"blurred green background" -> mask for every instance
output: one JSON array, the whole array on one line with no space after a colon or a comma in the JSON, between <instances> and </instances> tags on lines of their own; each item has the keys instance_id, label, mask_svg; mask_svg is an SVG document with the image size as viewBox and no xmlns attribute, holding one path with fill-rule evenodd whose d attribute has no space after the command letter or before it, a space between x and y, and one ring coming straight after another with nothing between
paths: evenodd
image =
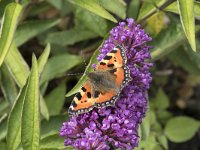
<instances>
[{"instance_id":1,"label":"blurred green background","mask_svg":"<svg viewBox=\"0 0 200 150\"><path fill-rule=\"evenodd\" d=\"M98 54L98 48L107 36L110 29L117 25L117 22L124 20L128 17L134 18L136 22L141 24L154 40L148 44L154 46L151 50L152 59L154 66L152 70L153 81L149 91L149 108L146 117L140 127L140 132L141 140L138 149L151 150L196 150L200 149L200 54L200 1L186 0L71 0L0 0L0 88L0 150L33 149L51 150L70 149L74 149L70 147L64 147L64 139L59 137L59 130L62 124L68 117L67 110L73 98L73 95L81 85L85 78L80 76L71 76L66 74L72 74L83 73L85 69L90 69L91 64L95 62ZM82 56L86 60L88 67L86 68Z\"/></svg>"}]
</instances>

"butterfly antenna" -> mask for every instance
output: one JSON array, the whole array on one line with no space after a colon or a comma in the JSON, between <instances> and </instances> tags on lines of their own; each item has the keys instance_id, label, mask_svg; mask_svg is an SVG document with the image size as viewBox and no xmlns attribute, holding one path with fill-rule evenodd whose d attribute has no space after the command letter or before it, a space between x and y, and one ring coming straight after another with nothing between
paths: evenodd
<instances>
[{"instance_id":1,"label":"butterfly antenna","mask_svg":"<svg viewBox=\"0 0 200 150\"><path fill-rule=\"evenodd\" d=\"M68 73L64 75L72 76L81 75L86 75L86 71L82 72L84 73ZM85 67L87 67L87 66L84 56L83 51L80 51L80 54L83 60Z\"/></svg>"},{"instance_id":2,"label":"butterfly antenna","mask_svg":"<svg viewBox=\"0 0 200 150\"><path fill-rule=\"evenodd\" d=\"M85 73L66 73L68 74L64 74L70 76L83 75Z\"/></svg>"}]
</instances>

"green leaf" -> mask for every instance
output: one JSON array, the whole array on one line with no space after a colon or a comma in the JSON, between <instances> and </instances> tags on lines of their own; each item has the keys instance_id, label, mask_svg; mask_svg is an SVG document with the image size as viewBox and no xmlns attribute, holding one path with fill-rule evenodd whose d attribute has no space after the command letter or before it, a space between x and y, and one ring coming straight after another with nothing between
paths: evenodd
<instances>
[{"instance_id":1,"label":"green leaf","mask_svg":"<svg viewBox=\"0 0 200 150\"><path fill-rule=\"evenodd\" d=\"M126 17L126 3L122 0L113 0L115 1L111 0L109 1L107 0L99 0L99 1L102 6L103 7L107 10L113 13L114 14L115 14L121 18L121 19L125 19Z\"/></svg>"},{"instance_id":2,"label":"green leaf","mask_svg":"<svg viewBox=\"0 0 200 150\"><path fill-rule=\"evenodd\" d=\"M84 30L78 30L80 31L73 29L70 30L57 32L51 33L47 36L46 42L48 42L53 44L62 45L60 46L72 45L78 42L79 42L90 39L94 38L98 36L97 34L91 31L87 30L86 31Z\"/></svg>"},{"instance_id":3,"label":"green leaf","mask_svg":"<svg viewBox=\"0 0 200 150\"><path fill-rule=\"evenodd\" d=\"M8 51L10 46L13 39L14 33L17 25L18 19L20 13L22 8L21 5L20 5L16 3L11 3L5 8L4 17L3 15L3 20L0 33L0 66L1 66Z\"/></svg>"},{"instance_id":4,"label":"green leaf","mask_svg":"<svg viewBox=\"0 0 200 150\"><path fill-rule=\"evenodd\" d=\"M0 142L0 149L2 150L6 150L7 146L6 148L6 142Z\"/></svg>"},{"instance_id":5,"label":"green leaf","mask_svg":"<svg viewBox=\"0 0 200 150\"><path fill-rule=\"evenodd\" d=\"M138 16L140 3L140 0L131 0L130 4L128 6L128 10L127 14L129 18L132 18L136 20Z\"/></svg>"},{"instance_id":6,"label":"green leaf","mask_svg":"<svg viewBox=\"0 0 200 150\"><path fill-rule=\"evenodd\" d=\"M38 66L37 61L35 56L33 54L32 63L32 67L30 75L28 80L26 94L24 100L23 110L22 115L22 129L21 133L22 143L23 148L26 149L34 150L39 148L40 132L39 123L40 125L39 112L39 81Z\"/></svg>"},{"instance_id":7,"label":"green leaf","mask_svg":"<svg viewBox=\"0 0 200 150\"><path fill-rule=\"evenodd\" d=\"M31 3L31 0L21 0L20 3L24 6L29 5L27 4Z\"/></svg>"},{"instance_id":8,"label":"green leaf","mask_svg":"<svg viewBox=\"0 0 200 150\"><path fill-rule=\"evenodd\" d=\"M43 96L44 95L47 89L48 85L49 82L46 82L41 85L40 86L40 92Z\"/></svg>"},{"instance_id":9,"label":"green leaf","mask_svg":"<svg viewBox=\"0 0 200 150\"><path fill-rule=\"evenodd\" d=\"M155 148L157 144L155 135L151 134L147 137L147 138L145 142L145 144L144 149L149 150L155 150Z\"/></svg>"},{"instance_id":10,"label":"green leaf","mask_svg":"<svg viewBox=\"0 0 200 150\"><path fill-rule=\"evenodd\" d=\"M186 45L183 47L187 54L188 54L189 58L195 65L195 67L196 65L199 70L200 68L200 64L199 66L200 58L199 52L197 55L195 52L191 51L191 47L188 45ZM200 50L200 43L197 39L197 49Z\"/></svg>"},{"instance_id":11,"label":"green leaf","mask_svg":"<svg viewBox=\"0 0 200 150\"><path fill-rule=\"evenodd\" d=\"M173 114L170 112L166 110L158 110L157 113L157 117L160 123L165 124L166 124L166 123L169 119L173 117Z\"/></svg>"},{"instance_id":12,"label":"green leaf","mask_svg":"<svg viewBox=\"0 0 200 150\"><path fill-rule=\"evenodd\" d=\"M62 55L57 55L53 57L50 58L44 68L44 70L41 76L41 78L40 85L47 81L60 76L64 75L64 73L74 67L81 62L81 58L77 56L68 54L60 54Z\"/></svg>"},{"instance_id":13,"label":"green leaf","mask_svg":"<svg viewBox=\"0 0 200 150\"><path fill-rule=\"evenodd\" d=\"M71 12L75 9L75 6L67 1L61 0L55 0L57 1L53 0L47 0L48 4L49 3L54 7L60 11L58 12L62 15L60 16L63 16L70 13Z\"/></svg>"},{"instance_id":14,"label":"green leaf","mask_svg":"<svg viewBox=\"0 0 200 150\"><path fill-rule=\"evenodd\" d=\"M143 120L141 126L140 124L141 130L141 135L142 141L146 140L149 136L151 124L151 113L150 109L149 109L146 114L145 118Z\"/></svg>"},{"instance_id":15,"label":"green leaf","mask_svg":"<svg viewBox=\"0 0 200 150\"><path fill-rule=\"evenodd\" d=\"M1 118L0 123L0 140L1 142L4 138L5 140L5 138L7 134L7 117L3 117L5 118Z\"/></svg>"},{"instance_id":16,"label":"green leaf","mask_svg":"<svg viewBox=\"0 0 200 150\"><path fill-rule=\"evenodd\" d=\"M102 7L101 6L98 0L68 0L69 2L79 6L87 10L91 11L91 12L104 18L114 22L116 23L117 21L113 16Z\"/></svg>"},{"instance_id":17,"label":"green leaf","mask_svg":"<svg viewBox=\"0 0 200 150\"><path fill-rule=\"evenodd\" d=\"M168 6L163 10L171 12L178 14L179 14L178 8L177 1L174 2ZM195 18L200 20L200 10L199 12L200 8L200 2L195 1L194 4L194 12Z\"/></svg>"},{"instance_id":18,"label":"green leaf","mask_svg":"<svg viewBox=\"0 0 200 150\"><path fill-rule=\"evenodd\" d=\"M56 115L60 114L61 111L63 107L65 99L65 95L66 89L65 82L63 82L63 83L59 85L59 86L54 89L53 90L53 91L46 96L45 95L45 99L50 115Z\"/></svg>"},{"instance_id":19,"label":"green leaf","mask_svg":"<svg viewBox=\"0 0 200 150\"><path fill-rule=\"evenodd\" d=\"M195 51L196 51L195 34L195 28L194 11L194 7L193 0L178 0L178 5L180 16L181 22L185 33L190 44L192 49Z\"/></svg>"},{"instance_id":20,"label":"green leaf","mask_svg":"<svg viewBox=\"0 0 200 150\"><path fill-rule=\"evenodd\" d=\"M52 0L47 0L48 4L49 3L56 8L60 10L61 10L63 5L63 1L61 0L56 0L58 1Z\"/></svg>"},{"instance_id":21,"label":"green leaf","mask_svg":"<svg viewBox=\"0 0 200 150\"><path fill-rule=\"evenodd\" d=\"M151 150L163 150L163 148L160 144L159 146L158 143L155 143L155 145L153 149Z\"/></svg>"},{"instance_id":22,"label":"green leaf","mask_svg":"<svg viewBox=\"0 0 200 150\"><path fill-rule=\"evenodd\" d=\"M168 55L169 59L176 65L181 67L188 72L192 74L194 74L199 75L200 73L200 68L199 64L195 63L195 59L194 58L199 55L193 54L191 54L193 53L191 52L196 53L191 50L189 56L188 54L184 48L182 47L179 48ZM193 55L194 57L191 56L191 59L190 56L191 55Z\"/></svg>"},{"instance_id":23,"label":"green leaf","mask_svg":"<svg viewBox=\"0 0 200 150\"><path fill-rule=\"evenodd\" d=\"M180 142L184 142L192 138L195 134L199 128L200 126L200 122L192 118L183 116L181 117L175 117L169 120L167 123L164 131L167 137L173 142L180 143Z\"/></svg>"},{"instance_id":24,"label":"green leaf","mask_svg":"<svg viewBox=\"0 0 200 150\"><path fill-rule=\"evenodd\" d=\"M61 21L58 19L52 19L50 20L34 21L29 21L22 24L18 27L15 35L15 41L17 46L20 46L29 40L38 35L41 34L47 30L53 27L59 23Z\"/></svg>"},{"instance_id":25,"label":"green leaf","mask_svg":"<svg viewBox=\"0 0 200 150\"><path fill-rule=\"evenodd\" d=\"M42 120L41 125L41 134L42 138L52 135L59 134L59 130L62 125L62 123L68 119L68 116L66 115L60 115L58 116L51 116L49 120L48 121L46 120Z\"/></svg>"},{"instance_id":26,"label":"green leaf","mask_svg":"<svg viewBox=\"0 0 200 150\"><path fill-rule=\"evenodd\" d=\"M154 39L154 40L149 44L153 46L153 50L152 48L151 53L152 59L156 60L164 56L174 50L182 44L186 39L183 32L182 33L181 25L179 24L172 24L172 25L168 27L168 28L164 30L157 36Z\"/></svg>"},{"instance_id":27,"label":"green leaf","mask_svg":"<svg viewBox=\"0 0 200 150\"><path fill-rule=\"evenodd\" d=\"M64 141L64 138L62 138L58 135L60 134L57 134L53 135L46 137L42 139L40 145L40 149L45 149L50 148L54 149L52 148L61 149L65 148L64 143L63 145Z\"/></svg>"},{"instance_id":28,"label":"green leaf","mask_svg":"<svg viewBox=\"0 0 200 150\"><path fill-rule=\"evenodd\" d=\"M165 16L164 12L160 11L156 13L152 15L152 16L148 18L146 22L147 22L146 29L145 27L147 33L148 31L149 33L152 37L154 37L160 33L167 25L166 24L166 14Z\"/></svg>"},{"instance_id":29,"label":"green leaf","mask_svg":"<svg viewBox=\"0 0 200 150\"><path fill-rule=\"evenodd\" d=\"M15 0L0 0L0 18L2 18L5 8L9 3L15 2Z\"/></svg>"},{"instance_id":30,"label":"green leaf","mask_svg":"<svg viewBox=\"0 0 200 150\"><path fill-rule=\"evenodd\" d=\"M40 111L43 117L47 120L49 120L49 111L46 103L42 95L40 93Z\"/></svg>"},{"instance_id":31,"label":"green leaf","mask_svg":"<svg viewBox=\"0 0 200 150\"><path fill-rule=\"evenodd\" d=\"M48 43L45 49L44 50L44 51L40 57L39 56L38 63L38 67L39 75L41 74L43 70L45 65L46 65L50 52L50 44ZM43 117L47 120L49 120L49 111L46 103L42 95L40 93L40 111Z\"/></svg>"},{"instance_id":32,"label":"green leaf","mask_svg":"<svg viewBox=\"0 0 200 150\"><path fill-rule=\"evenodd\" d=\"M154 148L157 146L156 138L154 134L150 134L152 135L149 135L145 141L141 141L139 144L139 147L136 148L136 150L158 150Z\"/></svg>"},{"instance_id":33,"label":"green leaf","mask_svg":"<svg viewBox=\"0 0 200 150\"><path fill-rule=\"evenodd\" d=\"M167 150L169 149L168 146L168 141L165 135L158 135L158 138L157 139L162 146Z\"/></svg>"},{"instance_id":34,"label":"green leaf","mask_svg":"<svg viewBox=\"0 0 200 150\"><path fill-rule=\"evenodd\" d=\"M29 68L26 62L23 58L19 51L18 50L15 44L13 42L10 47L10 49L5 59L5 63L8 68L8 69L13 77L15 81L21 89L25 84L29 74Z\"/></svg>"},{"instance_id":35,"label":"green leaf","mask_svg":"<svg viewBox=\"0 0 200 150\"><path fill-rule=\"evenodd\" d=\"M70 90L66 95L66 97L68 97L78 92L78 91L86 80L87 78L84 74L79 80L77 84L73 87L74 88ZM90 60L88 65L87 66L85 70L85 72L89 72L93 70L92 68L92 64L97 63L97 59L96 59L99 54L99 50L100 46L93 54Z\"/></svg>"},{"instance_id":36,"label":"green leaf","mask_svg":"<svg viewBox=\"0 0 200 150\"><path fill-rule=\"evenodd\" d=\"M49 43L48 43L45 49L44 50L44 51L40 57L39 56L38 63L38 68L39 74L41 74L43 70L45 65L46 65L50 52L50 48L51 50L50 45Z\"/></svg>"},{"instance_id":37,"label":"green leaf","mask_svg":"<svg viewBox=\"0 0 200 150\"><path fill-rule=\"evenodd\" d=\"M182 30L181 25L176 23L171 25L166 29L161 32L161 33L149 44L153 46L153 49L151 51L151 55L153 60L155 60L159 59L164 56L175 50L187 40ZM198 25L196 28L196 32L200 31L200 29Z\"/></svg>"},{"instance_id":38,"label":"green leaf","mask_svg":"<svg viewBox=\"0 0 200 150\"><path fill-rule=\"evenodd\" d=\"M32 6L31 7L28 14L29 16L34 17L39 15L45 13L53 7L50 5L45 1L38 3L36 3Z\"/></svg>"},{"instance_id":39,"label":"green leaf","mask_svg":"<svg viewBox=\"0 0 200 150\"><path fill-rule=\"evenodd\" d=\"M19 145L21 141L21 121L23 105L25 96L26 96L27 87L27 83L21 90L18 97L13 106L10 112L8 120L8 126L7 141L7 145L9 150L16 150L16 149Z\"/></svg>"},{"instance_id":40,"label":"green leaf","mask_svg":"<svg viewBox=\"0 0 200 150\"><path fill-rule=\"evenodd\" d=\"M17 96L17 88L13 79L6 65L4 63L1 67L1 88L5 98L10 102L10 105L11 103L12 105L15 100Z\"/></svg>"},{"instance_id":41,"label":"green leaf","mask_svg":"<svg viewBox=\"0 0 200 150\"><path fill-rule=\"evenodd\" d=\"M9 110L10 108L10 103L5 99L0 99L0 115L2 117L5 113L6 115ZM0 119L1 119L2 118L0 118Z\"/></svg>"},{"instance_id":42,"label":"green leaf","mask_svg":"<svg viewBox=\"0 0 200 150\"><path fill-rule=\"evenodd\" d=\"M139 12L138 20L142 20L146 18L148 16L154 13L155 11L156 13L157 7L163 6L162 5L167 1L165 0L151 0L151 2L146 0L146 2L145 0Z\"/></svg>"},{"instance_id":43,"label":"green leaf","mask_svg":"<svg viewBox=\"0 0 200 150\"><path fill-rule=\"evenodd\" d=\"M88 11L86 11L80 8L76 10L76 19L80 20L76 22L77 25L77 22L80 26L80 23L82 27L83 23L85 27L86 27L100 36L102 36L102 37L106 35L108 26L106 20Z\"/></svg>"},{"instance_id":44,"label":"green leaf","mask_svg":"<svg viewBox=\"0 0 200 150\"><path fill-rule=\"evenodd\" d=\"M154 100L153 101L154 106L158 109L167 109L169 106L169 99L167 95L165 93L160 87L158 91L156 94L156 96Z\"/></svg>"}]
</instances>

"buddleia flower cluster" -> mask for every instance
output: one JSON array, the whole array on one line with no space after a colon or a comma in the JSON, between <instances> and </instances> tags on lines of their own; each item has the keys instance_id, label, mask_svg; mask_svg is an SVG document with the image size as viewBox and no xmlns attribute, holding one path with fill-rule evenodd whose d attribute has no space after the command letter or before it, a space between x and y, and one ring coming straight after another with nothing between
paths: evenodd
<instances>
[{"instance_id":1,"label":"buddleia flower cluster","mask_svg":"<svg viewBox=\"0 0 200 150\"><path fill-rule=\"evenodd\" d=\"M122 149L126 149L131 150L138 146L139 138L138 132L138 128L142 121L145 116L145 112L147 111L147 90L149 89L149 85L152 79L151 75L149 71L153 64L149 61L151 57L149 52L150 46L146 45L151 39L140 25L136 23L133 19L129 18L124 22L120 22L118 26L114 27L110 32L109 38L105 41L103 45L100 49L100 54L97 59L99 61L109 52L116 46L116 43L122 45L126 48L127 64L130 70L130 74L132 79L122 91L119 96L118 100L116 101L115 106L111 106L104 108L95 108L89 112L75 116L64 122L60 130L60 136L65 138L64 144L67 146L71 146L79 150L97 150Z\"/></svg>"}]
</instances>

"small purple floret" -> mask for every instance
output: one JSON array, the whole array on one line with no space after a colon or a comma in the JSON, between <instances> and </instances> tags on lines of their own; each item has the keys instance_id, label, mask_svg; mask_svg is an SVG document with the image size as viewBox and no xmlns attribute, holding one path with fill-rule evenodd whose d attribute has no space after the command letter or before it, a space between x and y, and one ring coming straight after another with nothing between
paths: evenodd
<instances>
[{"instance_id":1,"label":"small purple floret","mask_svg":"<svg viewBox=\"0 0 200 150\"><path fill-rule=\"evenodd\" d=\"M140 26L135 23L133 19L129 18L124 22L120 22L119 25L114 28L110 31L110 35L100 50L100 54L97 59L99 61L118 44L123 44L127 50L126 53L128 59L127 64L130 69L132 79L120 94L115 106L98 109L99 108L95 108L90 112L73 117L69 120L64 123L60 131L60 136L65 137L65 146L72 146L80 150L101 150L118 149L116 148L125 149L132 149L138 146L139 137L138 134L138 129L139 125L144 117L147 109L147 90L149 89L149 85L152 79L149 69L154 65L145 60L150 59L150 55L149 50L151 47L146 44L148 42L152 40L144 31ZM95 67L95 64L92 66Z\"/></svg>"}]
</instances>

